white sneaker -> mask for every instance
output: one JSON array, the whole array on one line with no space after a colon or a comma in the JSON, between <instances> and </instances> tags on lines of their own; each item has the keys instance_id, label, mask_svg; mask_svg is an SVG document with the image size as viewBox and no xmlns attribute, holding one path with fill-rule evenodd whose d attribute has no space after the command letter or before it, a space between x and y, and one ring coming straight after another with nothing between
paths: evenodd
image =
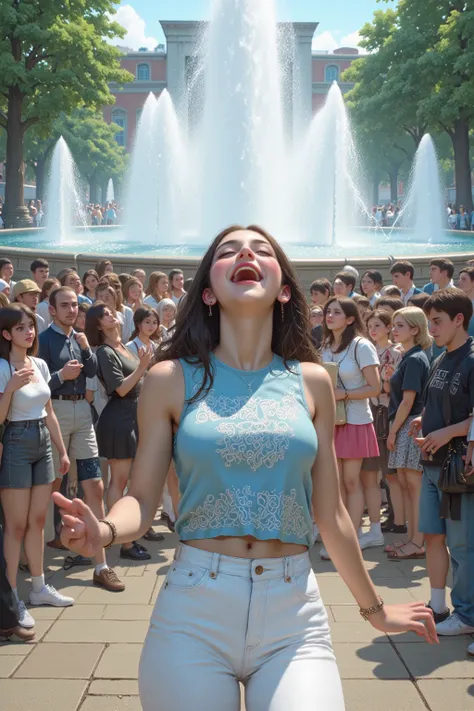
<instances>
[{"instance_id":1,"label":"white sneaker","mask_svg":"<svg viewBox=\"0 0 474 711\"><path fill-rule=\"evenodd\" d=\"M453 613L444 621L437 624L436 629L437 633L442 636L453 636L474 633L474 627L466 624L459 617L457 613Z\"/></svg>"},{"instance_id":2,"label":"white sneaker","mask_svg":"<svg viewBox=\"0 0 474 711\"><path fill-rule=\"evenodd\" d=\"M314 522L313 524L313 535L314 541L315 543L319 541L321 541L321 537L320 532L318 527Z\"/></svg>"},{"instance_id":3,"label":"white sneaker","mask_svg":"<svg viewBox=\"0 0 474 711\"><path fill-rule=\"evenodd\" d=\"M29 599L31 604L35 606L45 605L57 607L67 607L74 604L74 599L61 594L51 585L45 585L41 591L39 592L30 591Z\"/></svg>"},{"instance_id":4,"label":"white sneaker","mask_svg":"<svg viewBox=\"0 0 474 711\"><path fill-rule=\"evenodd\" d=\"M384 546L384 537L382 533L379 534L374 531L369 530L369 531L363 534L359 539L359 543L361 550L368 548L375 547Z\"/></svg>"},{"instance_id":5,"label":"white sneaker","mask_svg":"<svg viewBox=\"0 0 474 711\"><path fill-rule=\"evenodd\" d=\"M470 644L467 651L469 655L474 657L474 643Z\"/></svg>"},{"instance_id":6,"label":"white sneaker","mask_svg":"<svg viewBox=\"0 0 474 711\"><path fill-rule=\"evenodd\" d=\"M320 556L322 560L330 561L331 560L327 551L325 547L322 547L320 550Z\"/></svg>"},{"instance_id":7,"label":"white sneaker","mask_svg":"<svg viewBox=\"0 0 474 711\"><path fill-rule=\"evenodd\" d=\"M35 621L34 619L27 609L24 601L20 600L18 603L18 614L19 620L18 624L22 627L26 629L32 629L35 625Z\"/></svg>"}]
</instances>

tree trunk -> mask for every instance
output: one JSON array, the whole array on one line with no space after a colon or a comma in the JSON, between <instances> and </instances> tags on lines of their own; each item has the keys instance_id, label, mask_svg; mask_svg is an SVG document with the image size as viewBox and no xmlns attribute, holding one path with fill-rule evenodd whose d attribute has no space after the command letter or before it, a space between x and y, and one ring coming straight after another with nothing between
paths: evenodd
<instances>
[{"instance_id":1,"label":"tree trunk","mask_svg":"<svg viewBox=\"0 0 474 711\"><path fill-rule=\"evenodd\" d=\"M449 134L453 143L455 166L456 204L465 206L467 212L472 211L472 183L469 151L470 147L469 138L469 126L467 122L462 120L457 120L454 125L453 129Z\"/></svg>"},{"instance_id":2,"label":"tree trunk","mask_svg":"<svg viewBox=\"0 0 474 711\"><path fill-rule=\"evenodd\" d=\"M5 178L5 205L4 216L6 228L21 227L29 227L32 223L28 210L24 203L24 164L23 160L24 138L22 123L22 111L23 95L18 87L14 86L9 89L7 117L6 165Z\"/></svg>"},{"instance_id":3,"label":"tree trunk","mask_svg":"<svg viewBox=\"0 0 474 711\"><path fill-rule=\"evenodd\" d=\"M398 201L398 183L399 167L394 167L389 171L388 171L390 183L390 201L396 205Z\"/></svg>"}]
</instances>

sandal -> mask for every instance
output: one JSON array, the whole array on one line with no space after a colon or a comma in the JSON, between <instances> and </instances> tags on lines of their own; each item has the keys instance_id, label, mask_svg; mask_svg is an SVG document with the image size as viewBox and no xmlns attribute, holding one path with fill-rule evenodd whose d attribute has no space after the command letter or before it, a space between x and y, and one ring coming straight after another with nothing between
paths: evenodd
<instances>
[{"instance_id":1,"label":"sandal","mask_svg":"<svg viewBox=\"0 0 474 711\"><path fill-rule=\"evenodd\" d=\"M386 553L390 553L402 547L408 543L406 542L401 540L397 540L392 543L385 546L384 548L384 552Z\"/></svg>"},{"instance_id":2,"label":"sandal","mask_svg":"<svg viewBox=\"0 0 474 711\"><path fill-rule=\"evenodd\" d=\"M423 546L419 546L411 541L393 552L388 553L387 558L392 561L403 560L418 560L425 559L426 555L425 550ZM410 544L421 552L407 553L403 553L403 549Z\"/></svg>"}]
</instances>

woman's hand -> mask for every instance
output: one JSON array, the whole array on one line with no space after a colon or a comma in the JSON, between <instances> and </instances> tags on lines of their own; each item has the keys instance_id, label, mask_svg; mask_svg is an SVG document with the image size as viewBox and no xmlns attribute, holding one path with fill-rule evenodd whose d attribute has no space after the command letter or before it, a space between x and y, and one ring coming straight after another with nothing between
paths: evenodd
<instances>
[{"instance_id":1,"label":"woman's hand","mask_svg":"<svg viewBox=\"0 0 474 711\"><path fill-rule=\"evenodd\" d=\"M464 474L467 478L474 475L473 452L474 454L474 441L469 441L467 451L465 457L465 465Z\"/></svg>"},{"instance_id":2,"label":"woman's hand","mask_svg":"<svg viewBox=\"0 0 474 711\"><path fill-rule=\"evenodd\" d=\"M393 375L395 371L392 365L388 364L381 369L381 375L383 380L385 381L389 381Z\"/></svg>"},{"instance_id":3,"label":"woman's hand","mask_svg":"<svg viewBox=\"0 0 474 711\"><path fill-rule=\"evenodd\" d=\"M439 643L433 615L430 609L426 607L424 603L420 602L395 605L386 605L377 613L369 617L369 621L374 628L383 632L390 633L399 633L409 631L413 631L419 636L424 637L429 644L435 644Z\"/></svg>"},{"instance_id":4,"label":"woman's hand","mask_svg":"<svg viewBox=\"0 0 474 711\"><path fill-rule=\"evenodd\" d=\"M341 388L335 388L334 392L335 396L335 400L338 401L345 400L347 397L347 391Z\"/></svg>"},{"instance_id":5,"label":"woman's hand","mask_svg":"<svg viewBox=\"0 0 474 711\"><path fill-rule=\"evenodd\" d=\"M76 498L71 501L56 491L52 496L54 501L59 508L63 525L60 535L61 541L64 546L75 553L88 557L95 555L97 549L103 547L101 536L100 522L88 506L81 500Z\"/></svg>"},{"instance_id":6,"label":"woman's hand","mask_svg":"<svg viewBox=\"0 0 474 711\"><path fill-rule=\"evenodd\" d=\"M409 436L416 437L421 430L421 424L422 420L421 416L419 417L414 418L410 424L409 430L408 432Z\"/></svg>"},{"instance_id":7,"label":"woman's hand","mask_svg":"<svg viewBox=\"0 0 474 711\"><path fill-rule=\"evenodd\" d=\"M386 441L388 451L394 451L395 449L396 438L396 434L394 433L389 433L389 434Z\"/></svg>"},{"instance_id":8,"label":"woman's hand","mask_svg":"<svg viewBox=\"0 0 474 711\"><path fill-rule=\"evenodd\" d=\"M67 474L70 468L70 460L66 451L60 457L59 473L63 476Z\"/></svg>"},{"instance_id":9,"label":"woman's hand","mask_svg":"<svg viewBox=\"0 0 474 711\"><path fill-rule=\"evenodd\" d=\"M153 356L153 351L151 346L147 348L143 347L138 350L138 356L140 363L139 367L143 370L147 369L150 363Z\"/></svg>"},{"instance_id":10,"label":"woman's hand","mask_svg":"<svg viewBox=\"0 0 474 711\"><path fill-rule=\"evenodd\" d=\"M34 374L34 370L31 368L22 368L22 369L14 371L5 389L5 392L14 392L20 389L31 382L33 378Z\"/></svg>"}]
</instances>

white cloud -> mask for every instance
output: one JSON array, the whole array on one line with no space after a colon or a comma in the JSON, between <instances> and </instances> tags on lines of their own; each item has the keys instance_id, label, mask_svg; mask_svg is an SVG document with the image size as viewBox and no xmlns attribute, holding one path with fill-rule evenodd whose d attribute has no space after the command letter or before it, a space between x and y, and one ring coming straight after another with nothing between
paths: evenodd
<instances>
[{"instance_id":1,"label":"white cloud","mask_svg":"<svg viewBox=\"0 0 474 711\"><path fill-rule=\"evenodd\" d=\"M123 39L119 40L119 44L127 46L134 50L138 50L142 46L152 51L158 44L158 40L154 37L146 35L146 23L131 5L121 5L112 19L116 21L126 29L126 34Z\"/></svg>"},{"instance_id":2,"label":"white cloud","mask_svg":"<svg viewBox=\"0 0 474 711\"><path fill-rule=\"evenodd\" d=\"M330 31L327 30L322 33L316 36L313 40L312 49L316 51L333 51L339 47L339 44Z\"/></svg>"},{"instance_id":3,"label":"white cloud","mask_svg":"<svg viewBox=\"0 0 474 711\"><path fill-rule=\"evenodd\" d=\"M342 46L354 48L359 46L359 43L361 39L359 32L355 31L347 35L341 39L340 44Z\"/></svg>"},{"instance_id":4,"label":"white cloud","mask_svg":"<svg viewBox=\"0 0 474 711\"><path fill-rule=\"evenodd\" d=\"M340 31L332 32L327 30L316 36L313 40L312 47L313 51L327 51L331 52L340 47L350 47L352 48L357 47L360 40L359 31L352 32L339 40L337 40L334 35Z\"/></svg>"}]
</instances>

